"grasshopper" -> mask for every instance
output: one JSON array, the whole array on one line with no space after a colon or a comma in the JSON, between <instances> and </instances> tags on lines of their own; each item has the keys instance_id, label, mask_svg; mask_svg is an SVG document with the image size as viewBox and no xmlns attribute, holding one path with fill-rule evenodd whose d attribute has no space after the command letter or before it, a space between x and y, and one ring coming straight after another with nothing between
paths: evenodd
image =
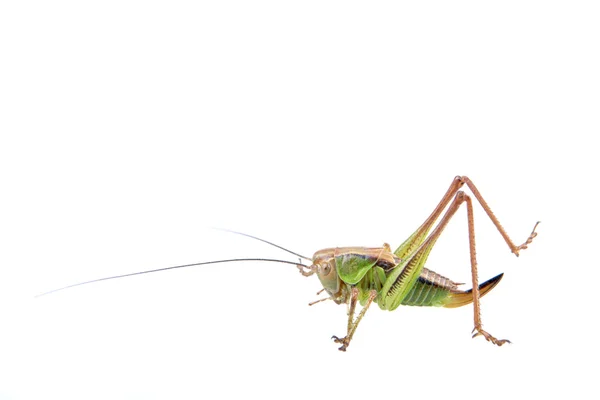
<instances>
[{"instance_id":1,"label":"grasshopper","mask_svg":"<svg viewBox=\"0 0 600 400\"><path fill-rule=\"evenodd\" d=\"M316 252L311 259L264 240L247 234L234 232L269 244L301 258L310 261L310 265L282 260L262 258L225 259L144 271L97 279L71 285L44 293L39 296L76 286L110 279L207 264L246 261L278 262L295 265L303 276L307 277L316 274L323 287L319 294L325 291L329 296L308 304L312 305L326 300L332 300L337 304L347 304L348 314L346 337L331 336L336 343L341 344L339 351L346 351L360 322L374 301L381 309L392 311L401 305L455 308L473 303L474 311L474 326L472 337L482 336L488 341L499 346L511 342L506 339L498 339L483 329L480 310L480 299L499 283L503 273L479 285L476 255L473 209L471 197L460 189L466 185L494 224L513 254L519 256L520 251L526 249L537 235L536 231L539 221L535 224L530 235L522 245L515 245L497 219L471 180L465 176L456 176L439 203L420 227L393 252L387 242L380 247L347 247L327 248ZM437 240L453 216L464 202L467 208L468 228L472 289L460 291L459 284L425 267L426 261ZM357 302L363 307L355 318Z\"/></svg>"}]
</instances>

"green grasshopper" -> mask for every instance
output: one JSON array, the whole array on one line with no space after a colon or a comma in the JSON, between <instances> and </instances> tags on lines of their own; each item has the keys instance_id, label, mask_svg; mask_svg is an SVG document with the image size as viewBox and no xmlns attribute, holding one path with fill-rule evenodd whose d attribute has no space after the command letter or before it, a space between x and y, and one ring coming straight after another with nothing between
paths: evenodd
<instances>
[{"instance_id":1,"label":"green grasshopper","mask_svg":"<svg viewBox=\"0 0 600 400\"><path fill-rule=\"evenodd\" d=\"M267 243L311 262L311 265L275 259L257 258L228 259L176 266L102 278L71 285L42 294L47 294L75 286L106 280L179 268L218 263L246 261L260 261L284 263L296 265L302 275L309 276L316 274L322 285L328 297L315 301L311 305L327 300L332 300L337 304L348 304L347 335L341 338L333 336L334 342L341 344L339 351L346 351L359 324L372 303L377 303L381 309L392 311L401 305L420 306L438 306L452 308L474 303L474 328L471 337L482 336L488 341L499 346L510 342L505 339L497 339L483 329L480 314L480 299L498 284L504 274L499 275L481 284L478 279L472 199L460 188L466 185L490 218L515 256L529 245L536 236L537 222L526 241L518 247L513 243L471 180L465 176L456 176L440 202L420 227L393 252L388 244L376 248L356 247L329 248L317 251L312 258L308 258L267 241L250 235L234 232ZM472 284L473 288L465 291L458 289L459 284L439 274L424 267L427 259L438 238L463 202L467 207L468 229ZM357 302L363 307L355 319ZM446 212L434 229L435 224L446 208Z\"/></svg>"}]
</instances>

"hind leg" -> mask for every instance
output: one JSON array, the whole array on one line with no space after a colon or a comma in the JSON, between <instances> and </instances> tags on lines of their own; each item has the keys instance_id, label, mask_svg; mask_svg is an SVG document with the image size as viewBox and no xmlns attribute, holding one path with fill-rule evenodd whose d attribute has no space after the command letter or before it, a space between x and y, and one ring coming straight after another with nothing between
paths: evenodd
<instances>
[{"instance_id":1,"label":"hind leg","mask_svg":"<svg viewBox=\"0 0 600 400\"><path fill-rule=\"evenodd\" d=\"M515 245L508 235L475 185L467 176L456 176L447 190L443 197L430 215L416 231L395 250L394 254L403 259L417 249L425 240L429 232L444 210L456 196L459 190L466 184L495 226L509 247L512 253L519 257L519 252L527 247L537 235L535 231L540 221L536 223L531 233L524 243L520 245Z\"/></svg>"}]
</instances>

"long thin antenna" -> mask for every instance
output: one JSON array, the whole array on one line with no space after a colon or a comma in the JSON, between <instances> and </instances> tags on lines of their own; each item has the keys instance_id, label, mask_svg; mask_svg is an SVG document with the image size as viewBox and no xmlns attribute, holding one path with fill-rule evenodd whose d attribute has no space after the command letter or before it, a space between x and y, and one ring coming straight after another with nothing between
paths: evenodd
<instances>
[{"instance_id":1,"label":"long thin antenna","mask_svg":"<svg viewBox=\"0 0 600 400\"><path fill-rule=\"evenodd\" d=\"M219 228L213 228L213 229L231 233L251 238L265 243L285 251L289 253L299 257L305 260L313 262L312 261L312 259L301 255L292 251L289 250L283 247L268 241L251 235L240 232Z\"/></svg>"},{"instance_id":2,"label":"long thin antenna","mask_svg":"<svg viewBox=\"0 0 600 400\"><path fill-rule=\"evenodd\" d=\"M289 264L297 266L307 267L305 264L276 259L256 258L240 258L238 259L228 259L196 263L149 270L125 274L101 278L78 283L52 290L35 296L36 298L60 291L70 288L87 284L108 280L138 275L151 273L169 270L203 265L233 262L251 261L268 262L275 262Z\"/></svg>"}]
</instances>

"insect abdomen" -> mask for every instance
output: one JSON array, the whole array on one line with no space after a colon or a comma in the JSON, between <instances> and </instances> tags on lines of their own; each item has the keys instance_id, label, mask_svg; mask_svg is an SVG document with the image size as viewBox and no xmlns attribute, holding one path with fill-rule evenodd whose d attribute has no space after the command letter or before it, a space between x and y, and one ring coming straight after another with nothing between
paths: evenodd
<instances>
[{"instance_id":1,"label":"insect abdomen","mask_svg":"<svg viewBox=\"0 0 600 400\"><path fill-rule=\"evenodd\" d=\"M406 297L401 303L402 305L417 306L443 306L443 300L448 296L449 292L448 290L422 278L419 277L411 290Z\"/></svg>"},{"instance_id":2,"label":"insect abdomen","mask_svg":"<svg viewBox=\"0 0 600 400\"><path fill-rule=\"evenodd\" d=\"M430 270L424 269L415 284L401 304L412 306L443 306L449 308L454 308L469 304L473 301L472 289L464 291L458 290L458 284ZM482 297L498 284L504 274L501 274L479 285L480 297Z\"/></svg>"}]
</instances>

